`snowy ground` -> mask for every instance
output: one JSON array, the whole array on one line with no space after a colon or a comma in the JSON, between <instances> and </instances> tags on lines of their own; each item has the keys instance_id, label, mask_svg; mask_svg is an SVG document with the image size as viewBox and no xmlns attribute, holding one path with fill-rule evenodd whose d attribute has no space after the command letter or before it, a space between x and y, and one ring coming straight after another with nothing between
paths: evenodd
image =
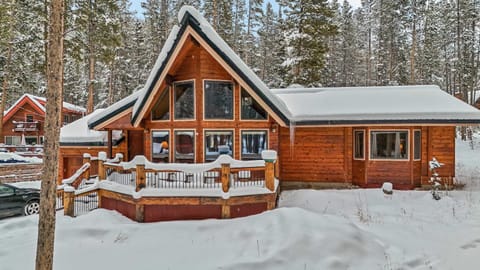
<instances>
[{"instance_id":1,"label":"snowy ground","mask_svg":"<svg viewBox=\"0 0 480 270\"><path fill-rule=\"evenodd\" d=\"M55 256L55 269L193 269L418 269L479 269L480 241L480 175L480 147L472 152L466 144L459 142L458 146L457 165L461 171L460 180L467 184L465 190L448 192L440 201L432 201L430 193L423 191L394 191L393 196L386 196L379 189L313 191L309 190L283 192L278 209L254 216L230 220L185 221L138 224L114 212L100 209L74 219L58 214L57 219ZM33 269L35 255L37 216L0 219L0 269Z\"/></svg>"},{"instance_id":2,"label":"snowy ground","mask_svg":"<svg viewBox=\"0 0 480 270\"><path fill-rule=\"evenodd\" d=\"M24 157L18 154L14 153L8 153L0 152L0 163L41 163L44 161L40 158L36 157Z\"/></svg>"}]
</instances>

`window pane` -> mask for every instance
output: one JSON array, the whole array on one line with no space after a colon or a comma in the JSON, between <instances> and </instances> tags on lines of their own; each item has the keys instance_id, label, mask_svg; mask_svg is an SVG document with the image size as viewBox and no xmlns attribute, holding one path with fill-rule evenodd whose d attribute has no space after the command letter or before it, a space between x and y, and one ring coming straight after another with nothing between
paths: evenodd
<instances>
[{"instance_id":1,"label":"window pane","mask_svg":"<svg viewBox=\"0 0 480 270\"><path fill-rule=\"evenodd\" d=\"M408 159L408 132L371 132L371 153L370 155L372 159Z\"/></svg>"},{"instance_id":2,"label":"window pane","mask_svg":"<svg viewBox=\"0 0 480 270\"><path fill-rule=\"evenodd\" d=\"M175 145L174 162L179 163L194 163L195 158L194 131L175 131Z\"/></svg>"},{"instance_id":3,"label":"window pane","mask_svg":"<svg viewBox=\"0 0 480 270\"><path fill-rule=\"evenodd\" d=\"M355 131L355 137L354 148L355 146L354 158L359 159L364 159L364 131Z\"/></svg>"},{"instance_id":4,"label":"window pane","mask_svg":"<svg viewBox=\"0 0 480 270\"><path fill-rule=\"evenodd\" d=\"M233 156L233 131L205 131L205 161L212 161L216 160L219 155L224 154L228 155Z\"/></svg>"},{"instance_id":5,"label":"window pane","mask_svg":"<svg viewBox=\"0 0 480 270\"><path fill-rule=\"evenodd\" d=\"M421 131L417 130L418 131L414 131L414 159L418 160L421 159Z\"/></svg>"},{"instance_id":6,"label":"window pane","mask_svg":"<svg viewBox=\"0 0 480 270\"><path fill-rule=\"evenodd\" d=\"M205 102L204 106L205 112L205 119L233 119L233 84L229 82L205 81L204 93L205 95Z\"/></svg>"},{"instance_id":7,"label":"window pane","mask_svg":"<svg viewBox=\"0 0 480 270\"><path fill-rule=\"evenodd\" d=\"M267 119L267 114L265 110L248 94L246 90L242 88L241 95L242 95L241 104L241 113L242 119L251 120L263 120Z\"/></svg>"},{"instance_id":8,"label":"window pane","mask_svg":"<svg viewBox=\"0 0 480 270\"><path fill-rule=\"evenodd\" d=\"M5 139L5 143L8 145L20 145L21 141L21 137L19 136L6 136Z\"/></svg>"},{"instance_id":9,"label":"window pane","mask_svg":"<svg viewBox=\"0 0 480 270\"><path fill-rule=\"evenodd\" d=\"M193 82L186 82L175 84L175 100L174 113L175 119L194 119L194 93Z\"/></svg>"},{"instance_id":10,"label":"window pane","mask_svg":"<svg viewBox=\"0 0 480 270\"><path fill-rule=\"evenodd\" d=\"M37 144L38 141L36 136L25 136L25 140L27 145L33 145Z\"/></svg>"},{"instance_id":11,"label":"window pane","mask_svg":"<svg viewBox=\"0 0 480 270\"><path fill-rule=\"evenodd\" d=\"M152 134L152 161L155 162L168 163L169 161L169 131L153 131Z\"/></svg>"},{"instance_id":12,"label":"window pane","mask_svg":"<svg viewBox=\"0 0 480 270\"><path fill-rule=\"evenodd\" d=\"M26 118L26 122L33 122L33 115L27 115Z\"/></svg>"},{"instance_id":13,"label":"window pane","mask_svg":"<svg viewBox=\"0 0 480 270\"><path fill-rule=\"evenodd\" d=\"M268 145L268 140L267 131L242 131L242 135L241 146L242 151L241 160L254 160L261 159L261 152L267 149Z\"/></svg>"},{"instance_id":14,"label":"window pane","mask_svg":"<svg viewBox=\"0 0 480 270\"><path fill-rule=\"evenodd\" d=\"M169 102L170 98L169 91L170 93L169 88L165 88L162 94L153 108L152 113L152 120L169 120L170 116L169 115Z\"/></svg>"}]
</instances>

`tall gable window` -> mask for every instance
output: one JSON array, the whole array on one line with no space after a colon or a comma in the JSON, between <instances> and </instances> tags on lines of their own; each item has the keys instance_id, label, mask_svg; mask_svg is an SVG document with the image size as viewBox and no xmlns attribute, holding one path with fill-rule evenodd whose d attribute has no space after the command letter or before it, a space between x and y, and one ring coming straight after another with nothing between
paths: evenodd
<instances>
[{"instance_id":1,"label":"tall gable window","mask_svg":"<svg viewBox=\"0 0 480 270\"><path fill-rule=\"evenodd\" d=\"M266 120L267 118L267 112L250 96L246 90L242 88L241 93L241 119L246 120Z\"/></svg>"},{"instance_id":2,"label":"tall gable window","mask_svg":"<svg viewBox=\"0 0 480 270\"><path fill-rule=\"evenodd\" d=\"M195 117L194 110L195 112L194 99L194 82L192 81L187 82L175 83L174 88L174 99L175 97L174 106L174 118L177 120L185 120L194 119Z\"/></svg>"},{"instance_id":3,"label":"tall gable window","mask_svg":"<svg viewBox=\"0 0 480 270\"><path fill-rule=\"evenodd\" d=\"M168 87L164 89L164 90L157 102L154 106L152 110L152 120L169 120L170 118L170 114L169 112L170 108L169 104L170 96L169 89Z\"/></svg>"},{"instance_id":4,"label":"tall gable window","mask_svg":"<svg viewBox=\"0 0 480 270\"><path fill-rule=\"evenodd\" d=\"M213 81L205 81L204 86L204 115L205 119L229 119L233 120L233 85L231 82Z\"/></svg>"}]
</instances>

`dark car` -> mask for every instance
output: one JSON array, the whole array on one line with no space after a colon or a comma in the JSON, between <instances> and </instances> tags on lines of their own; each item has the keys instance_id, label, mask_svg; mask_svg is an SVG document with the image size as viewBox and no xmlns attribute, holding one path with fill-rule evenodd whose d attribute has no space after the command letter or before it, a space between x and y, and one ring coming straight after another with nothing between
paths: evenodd
<instances>
[{"instance_id":1,"label":"dark car","mask_svg":"<svg viewBox=\"0 0 480 270\"><path fill-rule=\"evenodd\" d=\"M19 215L19 214L28 215L36 214L39 212L40 190L36 189L28 188L20 188L12 185L6 184L0 184L0 218L8 216Z\"/></svg>"}]
</instances>

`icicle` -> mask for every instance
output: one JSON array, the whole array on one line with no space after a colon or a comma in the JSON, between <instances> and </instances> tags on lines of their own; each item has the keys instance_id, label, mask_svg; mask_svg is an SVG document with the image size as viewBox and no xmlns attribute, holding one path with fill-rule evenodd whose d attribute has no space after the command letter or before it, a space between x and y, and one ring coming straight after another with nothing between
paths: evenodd
<instances>
[{"instance_id":1,"label":"icicle","mask_svg":"<svg viewBox=\"0 0 480 270\"><path fill-rule=\"evenodd\" d=\"M294 156L294 152L295 136L295 131L296 125L295 121L291 120L290 123L289 129L290 133L290 157L292 160Z\"/></svg>"}]
</instances>

